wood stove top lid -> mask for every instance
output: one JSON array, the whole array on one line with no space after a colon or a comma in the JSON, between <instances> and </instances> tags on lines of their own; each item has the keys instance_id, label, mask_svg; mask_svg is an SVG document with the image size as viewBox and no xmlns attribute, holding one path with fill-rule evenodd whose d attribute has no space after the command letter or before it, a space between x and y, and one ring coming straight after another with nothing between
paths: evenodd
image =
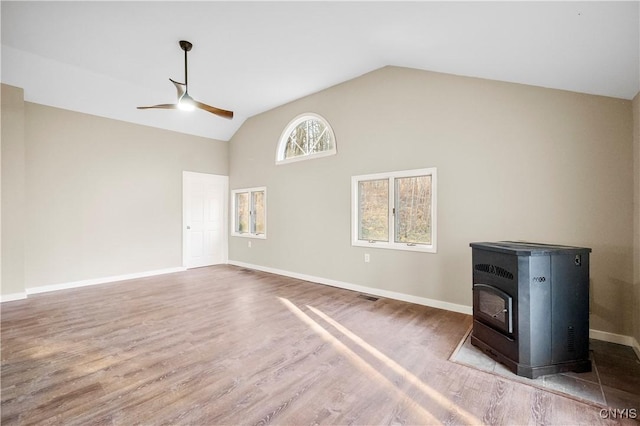
<instances>
[{"instance_id":1,"label":"wood stove top lid","mask_svg":"<svg viewBox=\"0 0 640 426\"><path fill-rule=\"evenodd\" d=\"M557 245L541 243L518 241L500 241L498 242L484 242L470 243L471 248L475 248L521 256L535 256L555 254L582 254L591 252L591 248L578 247Z\"/></svg>"}]
</instances>

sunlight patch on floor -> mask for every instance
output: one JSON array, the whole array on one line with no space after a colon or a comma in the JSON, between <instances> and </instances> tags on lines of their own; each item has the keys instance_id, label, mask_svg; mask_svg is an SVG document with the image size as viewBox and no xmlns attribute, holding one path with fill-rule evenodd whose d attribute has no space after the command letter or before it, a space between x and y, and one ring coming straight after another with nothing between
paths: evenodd
<instances>
[{"instance_id":1,"label":"sunlight patch on floor","mask_svg":"<svg viewBox=\"0 0 640 426\"><path fill-rule=\"evenodd\" d=\"M352 364L390 390L395 393L399 400L410 400L409 408L415 412L425 423L432 424L440 423L433 415L426 410L416 401L401 390L397 388L395 384L377 370L370 364L318 323L289 300L284 298L279 298L282 303L295 315L306 324L322 338L333 346L339 352L349 360ZM473 418L473 423L478 423L477 419ZM450 403L447 408L451 405Z\"/></svg>"},{"instance_id":2,"label":"sunlight patch on floor","mask_svg":"<svg viewBox=\"0 0 640 426\"><path fill-rule=\"evenodd\" d=\"M321 311L311 306L306 305L310 310L369 353L376 358L384 363L391 369L398 374L406 377L409 382L441 406L449 410L453 411L459 416L468 424L478 424L480 420L475 417L452 402L437 391L432 388L396 362L365 341L357 335Z\"/></svg>"}]
</instances>

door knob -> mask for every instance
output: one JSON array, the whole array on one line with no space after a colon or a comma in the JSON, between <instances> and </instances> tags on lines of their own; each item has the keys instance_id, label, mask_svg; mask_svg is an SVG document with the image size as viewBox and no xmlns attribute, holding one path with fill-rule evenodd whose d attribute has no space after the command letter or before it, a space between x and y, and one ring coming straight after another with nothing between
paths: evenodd
<instances>
[{"instance_id":1,"label":"door knob","mask_svg":"<svg viewBox=\"0 0 640 426\"><path fill-rule=\"evenodd\" d=\"M191 229L190 226L187 226L187 230Z\"/></svg>"}]
</instances>

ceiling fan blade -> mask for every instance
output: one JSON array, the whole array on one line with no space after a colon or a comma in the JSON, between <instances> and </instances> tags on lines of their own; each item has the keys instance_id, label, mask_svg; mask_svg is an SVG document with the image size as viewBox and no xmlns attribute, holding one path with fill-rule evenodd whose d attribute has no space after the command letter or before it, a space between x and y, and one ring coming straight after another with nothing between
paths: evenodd
<instances>
[{"instance_id":1,"label":"ceiling fan blade","mask_svg":"<svg viewBox=\"0 0 640 426\"><path fill-rule=\"evenodd\" d=\"M177 99L180 99L186 92L186 84L178 82L170 78L169 79L175 86L177 90Z\"/></svg>"},{"instance_id":2,"label":"ceiling fan blade","mask_svg":"<svg viewBox=\"0 0 640 426\"><path fill-rule=\"evenodd\" d=\"M216 115L220 116L224 118L232 119L234 114L232 111L225 110L210 106L206 104L193 100L193 102L194 106L198 108L209 112Z\"/></svg>"},{"instance_id":3,"label":"ceiling fan blade","mask_svg":"<svg viewBox=\"0 0 640 426\"><path fill-rule=\"evenodd\" d=\"M158 104L160 105L148 106L140 106L136 108L138 109L178 109L178 105L176 104Z\"/></svg>"}]
</instances>

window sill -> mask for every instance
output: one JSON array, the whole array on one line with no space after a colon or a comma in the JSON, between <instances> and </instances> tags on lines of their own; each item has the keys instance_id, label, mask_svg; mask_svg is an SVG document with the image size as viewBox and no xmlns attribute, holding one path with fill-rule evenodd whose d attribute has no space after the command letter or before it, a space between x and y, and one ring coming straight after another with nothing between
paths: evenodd
<instances>
[{"instance_id":1,"label":"window sill","mask_svg":"<svg viewBox=\"0 0 640 426\"><path fill-rule=\"evenodd\" d=\"M236 233L234 232L230 235L237 237L247 238L258 239L266 239L266 234L260 234L240 233Z\"/></svg>"},{"instance_id":2,"label":"window sill","mask_svg":"<svg viewBox=\"0 0 640 426\"><path fill-rule=\"evenodd\" d=\"M276 165L280 165L293 163L301 161L309 160L326 157L336 155L336 150L334 149L332 150L324 151L316 153L304 155L300 155L295 157L291 157L286 159L280 159L276 160Z\"/></svg>"},{"instance_id":3,"label":"window sill","mask_svg":"<svg viewBox=\"0 0 640 426\"><path fill-rule=\"evenodd\" d=\"M412 245L404 243L395 243L381 242L379 241L375 242L371 242L359 240L354 240L356 241L352 241L352 246L372 248L389 249L394 250L409 251L431 253L437 253L436 245L430 245L418 244Z\"/></svg>"}]
</instances>

